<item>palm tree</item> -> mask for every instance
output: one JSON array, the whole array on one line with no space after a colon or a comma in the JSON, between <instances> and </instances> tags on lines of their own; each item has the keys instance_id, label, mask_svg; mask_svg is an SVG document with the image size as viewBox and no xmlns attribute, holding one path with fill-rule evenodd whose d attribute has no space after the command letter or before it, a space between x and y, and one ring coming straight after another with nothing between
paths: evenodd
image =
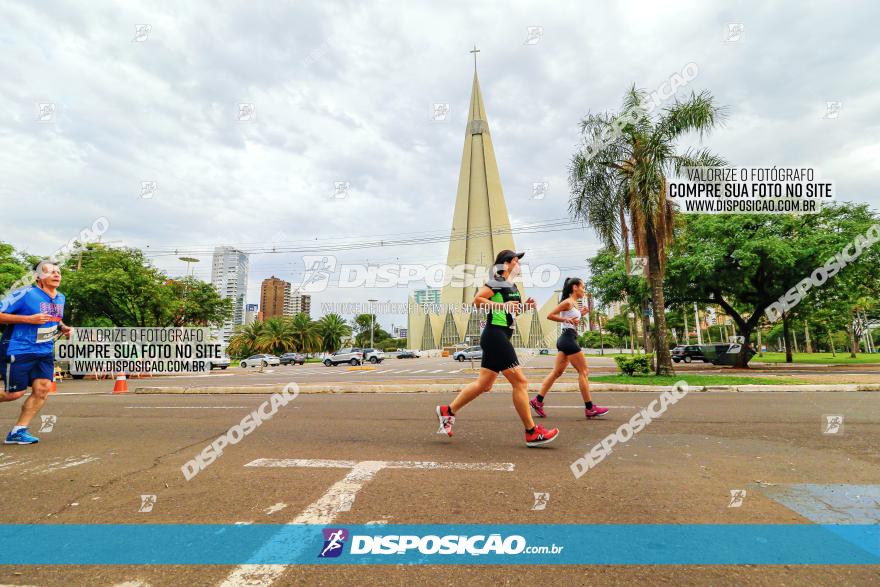
<instances>
[{"instance_id":1,"label":"palm tree","mask_svg":"<svg viewBox=\"0 0 880 587\"><path fill-rule=\"evenodd\" d=\"M308 315L301 312L291 318L290 325L294 340L294 348L301 352L313 352L320 349L321 345L321 337L318 332L317 323L312 321Z\"/></svg>"},{"instance_id":2,"label":"palm tree","mask_svg":"<svg viewBox=\"0 0 880 587\"><path fill-rule=\"evenodd\" d=\"M263 321L263 328L261 334L257 340L257 347L262 352L276 354L292 351L295 347L295 338L289 317L273 317Z\"/></svg>"},{"instance_id":3,"label":"palm tree","mask_svg":"<svg viewBox=\"0 0 880 587\"><path fill-rule=\"evenodd\" d=\"M653 118L643 106L647 94L633 86L624 97L621 114L588 114L580 125L585 145L572 157L569 180L571 191L569 209L572 216L591 225L605 246L612 250L622 247L628 275L630 237L634 243L636 255L648 257L648 277L655 319L656 374L668 374L673 372L666 334L663 282L667 247L673 236L675 207L666 198L667 177L689 166L721 166L726 162L705 149L688 149L678 154L676 144L681 135L697 130L701 136L721 122L724 111L715 105L710 93L691 94L686 101L676 101Z\"/></svg>"},{"instance_id":4,"label":"palm tree","mask_svg":"<svg viewBox=\"0 0 880 587\"><path fill-rule=\"evenodd\" d=\"M317 323L317 331L321 341L321 350L327 352L332 352L340 348L343 339L350 336L352 331L350 327L340 315L332 313L321 318Z\"/></svg>"},{"instance_id":5,"label":"palm tree","mask_svg":"<svg viewBox=\"0 0 880 587\"><path fill-rule=\"evenodd\" d=\"M227 348L227 353L234 358L239 358L248 356L258 351L258 340L261 336L263 331L263 322L255 322L250 324L238 327L230 338Z\"/></svg>"}]
</instances>

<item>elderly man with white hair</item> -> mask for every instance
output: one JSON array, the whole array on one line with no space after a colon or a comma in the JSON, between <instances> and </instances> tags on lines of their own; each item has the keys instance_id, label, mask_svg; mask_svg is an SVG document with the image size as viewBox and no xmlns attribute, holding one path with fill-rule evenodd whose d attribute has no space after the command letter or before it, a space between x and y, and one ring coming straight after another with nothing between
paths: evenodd
<instances>
[{"instance_id":1,"label":"elderly man with white hair","mask_svg":"<svg viewBox=\"0 0 880 587\"><path fill-rule=\"evenodd\" d=\"M0 353L5 355L2 360L5 387L0 397L0 401L13 401L23 396L30 385L32 393L24 402L17 422L5 439L4 444L36 444L40 439L29 434L27 429L30 422L43 406L50 391L54 373L54 340L61 334L70 334L71 328L62 323L65 296L57 290L61 281L60 267L54 261L44 260L36 266L35 284L12 292L0 302L0 325L5 325Z\"/></svg>"}]
</instances>

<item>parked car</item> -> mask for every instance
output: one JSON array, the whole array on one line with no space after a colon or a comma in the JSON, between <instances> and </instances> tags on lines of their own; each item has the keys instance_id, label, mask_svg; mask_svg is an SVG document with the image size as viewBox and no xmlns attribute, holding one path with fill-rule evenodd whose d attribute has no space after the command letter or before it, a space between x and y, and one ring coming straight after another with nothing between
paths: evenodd
<instances>
[{"instance_id":1,"label":"parked car","mask_svg":"<svg viewBox=\"0 0 880 587\"><path fill-rule=\"evenodd\" d=\"M348 363L354 366L359 365L364 361L364 355L360 350L355 348L343 348L324 359L323 364L328 367L337 365L341 363Z\"/></svg>"},{"instance_id":2,"label":"parked car","mask_svg":"<svg viewBox=\"0 0 880 587\"><path fill-rule=\"evenodd\" d=\"M266 354L256 354L240 361L240 367L245 368L255 366L275 366L280 365L280 359L274 355Z\"/></svg>"},{"instance_id":3,"label":"parked car","mask_svg":"<svg viewBox=\"0 0 880 587\"><path fill-rule=\"evenodd\" d=\"M472 346L456 352L453 354L452 358L457 361L461 362L466 360L477 359L482 359L482 350L480 346Z\"/></svg>"},{"instance_id":4,"label":"parked car","mask_svg":"<svg viewBox=\"0 0 880 587\"><path fill-rule=\"evenodd\" d=\"M680 345L673 348L671 352L671 358L676 363L682 362L689 363L696 359L704 362L709 362L705 357L701 346L697 345Z\"/></svg>"},{"instance_id":5,"label":"parked car","mask_svg":"<svg viewBox=\"0 0 880 587\"><path fill-rule=\"evenodd\" d=\"M550 353L550 349L546 348L542 348L539 352L539 355L549 355Z\"/></svg>"},{"instance_id":6,"label":"parked car","mask_svg":"<svg viewBox=\"0 0 880 587\"><path fill-rule=\"evenodd\" d=\"M297 364L304 365L305 363L305 355L298 353L283 353L279 358L281 365Z\"/></svg>"},{"instance_id":7,"label":"parked car","mask_svg":"<svg viewBox=\"0 0 880 587\"><path fill-rule=\"evenodd\" d=\"M381 349L369 348L365 348L363 349L354 349L357 350L361 350L365 361L368 361L373 364L377 364L382 362L385 358L385 354Z\"/></svg>"},{"instance_id":8,"label":"parked car","mask_svg":"<svg viewBox=\"0 0 880 587\"><path fill-rule=\"evenodd\" d=\"M213 358L209 360L210 368L212 370L216 368L223 370L227 369L231 363L230 359L227 357L220 357L218 358Z\"/></svg>"}]
</instances>

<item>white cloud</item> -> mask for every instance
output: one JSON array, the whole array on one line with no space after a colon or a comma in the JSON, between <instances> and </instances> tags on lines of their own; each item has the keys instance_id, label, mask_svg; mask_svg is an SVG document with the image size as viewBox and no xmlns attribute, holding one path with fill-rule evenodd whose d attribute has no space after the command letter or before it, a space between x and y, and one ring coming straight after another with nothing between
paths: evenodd
<instances>
[{"instance_id":1,"label":"white cloud","mask_svg":"<svg viewBox=\"0 0 880 587\"><path fill-rule=\"evenodd\" d=\"M290 241L448 230L451 220L473 65L470 47L477 42L480 78L512 221L533 222L567 215L566 167L577 140L577 123L588 110L617 109L621 95L632 83L651 89L692 60L701 70L691 87L711 90L719 103L729 106L728 123L704 141L736 165L813 165L833 176L842 198L876 204L878 102L873 70L880 54L871 25L880 15L875 4L866 1L842 9L826 3L738 3L735 10L695 1L670 7L646 1L594 6L572 1L540 8L531 3L369 3L173 5L94 2L75 7L62 3L5 3L0 10L0 124L2 223L0 239L35 253L51 251L102 214L112 221L107 238L151 250L207 251L217 244L268 245L276 233ZM520 235L516 244L575 272L597 242L587 231ZM273 274L289 280L302 276L299 256L265 254L251 259L250 300L257 300L260 279ZM339 255L347 261L446 260L443 243L420 248L364 249ZM54 122L36 122L35 105L46 100L57 105ZM428 119L434 102L450 102L450 121L439 123ZM742 42L724 43L723 33L728 22L744 23ZM839 119L822 119L826 101L839 100L843 105ZM156 180L160 189L152 199L139 199L141 181ZM351 182L347 200L329 199L335 181ZM239 103L255 104L256 121L237 121ZM534 181L550 182L545 199L529 199ZM524 45L528 25L544 27L538 44ZM184 269L172 254L155 261L173 273ZM209 277L210 255L200 255L196 276ZM135 43L135 24L151 25L147 39ZM405 289L379 294L402 302ZM366 299L371 292L348 294Z\"/></svg>"}]
</instances>

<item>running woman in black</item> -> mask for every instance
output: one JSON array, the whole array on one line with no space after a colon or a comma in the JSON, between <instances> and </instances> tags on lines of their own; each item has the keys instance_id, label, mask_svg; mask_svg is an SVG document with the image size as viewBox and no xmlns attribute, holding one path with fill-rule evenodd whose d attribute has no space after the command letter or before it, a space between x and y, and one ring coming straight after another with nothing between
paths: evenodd
<instances>
[{"instance_id":1,"label":"running woman in black","mask_svg":"<svg viewBox=\"0 0 880 587\"><path fill-rule=\"evenodd\" d=\"M529 402L539 417L547 417L544 408L544 399L557 379L563 374L568 364L574 366L578 373L578 384L585 406L585 414L588 419L599 417L608 412L608 408L593 405L589 389L587 361L577 340L577 328L581 319L588 311L586 307L578 310L578 301L585 296L584 282L579 278L574 277L565 279L560 304L548 315L548 319L562 323L562 330L557 342L557 355L554 367L544 380L539 394Z\"/></svg>"},{"instance_id":2,"label":"running woman in black","mask_svg":"<svg viewBox=\"0 0 880 587\"><path fill-rule=\"evenodd\" d=\"M525 254L503 249L496 257L493 277L477 293L473 303L477 308L488 310L487 322L480 339L482 354L481 369L477 380L463 388L450 405L437 406L436 413L440 423L440 431L452 437L455 414L481 394L491 390L500 371L511 384L513 404L524 426L526 444L531 447L546 444L556 439L559 429L546 430L543 426L535 426L529 407L528 384L511 342L514 324L513 315L527 309L534 309L535 301L530 297L522 303L519 291L513 280L519 272L519 260Z\"/></svg>"}]
</instances>

